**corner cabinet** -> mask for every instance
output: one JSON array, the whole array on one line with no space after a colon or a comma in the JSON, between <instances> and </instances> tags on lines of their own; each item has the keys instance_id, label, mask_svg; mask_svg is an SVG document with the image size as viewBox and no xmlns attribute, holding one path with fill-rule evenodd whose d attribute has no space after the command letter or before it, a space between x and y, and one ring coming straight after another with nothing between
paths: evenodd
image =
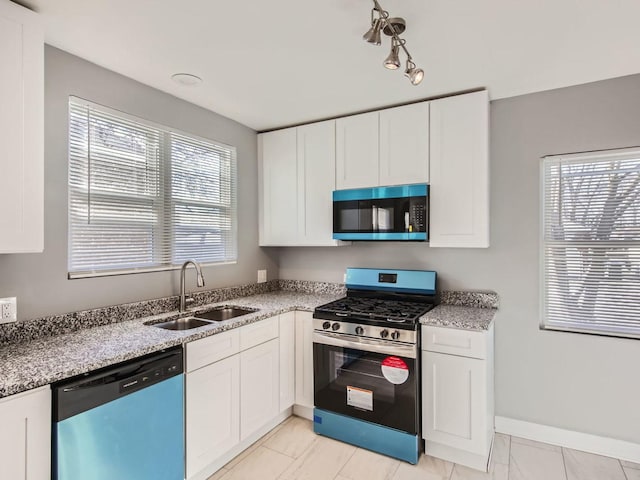
<instances>
[{"instance_id":1,"label":"corner cabinet","mask_svg":"<svg viewBox=\"0 0 640 480\"><path fill-rule=\"evenodd\" d=\"M312 420L313 418L314 396L313 370L313 321L311 312L296 311L295 316L295 397L294 413L299 416Z\"/></svg>"},{"instance_id":2,"label":"corner cabinet","mask_svg":"<svg viewBox=\"0 0 640 480\"><path fill-rule=\"evenodd\" d=\"M428 326L422 327L422 434L425 441L425 453L429 455L487 472L494 431L493 374L493 326L487 331L470 331Z\"/></svg>"},{"instance_id":3,"label":"corner cabinet","mask_svg":"<svg viewBox=\"0 0 640 480\"><path fill-rule=\"evenodd\" d=\"M478 247L485 248L489 246L489 159L488 152L489 106L487 90L434 100L430 102L430 220L429 246L434 247Z\"/></svg>"},{"instance_id":4,"label":"corner cabinet","mask_svg":"<svg viewBox=\"0 0 640 480\"><path fill-rule=\"evenodd\" d=\"M51 470L51 392L48 386L27 392L0 399L0 425L2 425L2 434L0 438L0 459L2 466L2 478L17 480L41 480L50 478Z\"/></svg>"},{"instance_id":5,"label":"corner cabinet","mask_svg":"<svg viewBox=\"0 0 640 480\"><path fill-rule=\"evenodd\" d=\"M0 216L2 220L2 232L0 236L0 253L43 252L44 200L44 163L43 159L44 143L44 42L43 29L37 14L8 0L0 0L0 63L3 67L0 82L0 171L2 186L0 190Z\"/></svg>"},{"instance_id":6,"label":"corner cabinet","mask_svg":"<svg viewBox=\"0 0 640 480\"><path fill-rule=\"evenodd\" d=\"M335 188L335 120L322 122L260 134L258 139L259 153L259 246L335 246L340 243L332 239L333 224L332 193Z\"/></svg>"}]
</instances>

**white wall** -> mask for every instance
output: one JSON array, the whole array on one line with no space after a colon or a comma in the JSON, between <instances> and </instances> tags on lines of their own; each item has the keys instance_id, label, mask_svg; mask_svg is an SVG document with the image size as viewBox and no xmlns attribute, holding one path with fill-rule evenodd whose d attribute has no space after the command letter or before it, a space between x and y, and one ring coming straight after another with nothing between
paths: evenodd
<instances>
[{"instance_id":1,"label":"white wall","mask_svg":"<svg viewBox=\"0 0 640 480\"><path fill-rule=\"evenodd\" d=\"M229 119L144 85L47 45L45 52L45 249L43 254L0 255L0 297L17 295L19 319L24 319L177 294L180 285L177 271L75 280L67 280L67 164L68 96L73 95L140 117L190 133L236 146L238 167L238 263L233 265L207 267L204 271L208 288L256 283L258 269L267 268L270 280L278 275L273 253L258 248L257 191L257 135L253 130ZM188 288L196 287L193 272L188 272Z\"/></svg>"},{"instance_id":2,"label":"white wall","mask_svg":"<svg viewBox=\"0 0 640 480\"><path fill-rule=\"evenodd\" d=\"M640 145L640 75L495 101L491 106L491 246L487 249L431 249L425 244L386 244L364 243L342 248L291 248L279 250L280 277L284 279L305 279L340 282L346 266L435 269L439 275L440 287L448 289L488 289L497 291L502 303L496 319L496 415L640 443L640 385L636 374L640 357L640 341L544 331L539 330L539 271L540 159L543 155Z\"/></svg>"}]
</instances>

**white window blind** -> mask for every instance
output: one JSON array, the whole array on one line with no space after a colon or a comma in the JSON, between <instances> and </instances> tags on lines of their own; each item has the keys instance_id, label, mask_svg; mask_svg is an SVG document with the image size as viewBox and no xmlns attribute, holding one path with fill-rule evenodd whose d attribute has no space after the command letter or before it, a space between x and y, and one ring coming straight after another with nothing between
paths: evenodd
<instances>
[{"instance_id":1,"label":"white window blind","mask_svg":"<svg viewBox=\"0 0 640 480\"><path fill-rule=\"evenodd\" d=\"M70 278L97 275L106 275L175 268L189 258L205 263L228 263L237 260L236 196L235 192L236 162L235 148L186 135L71 96L69 106L69 251L68 262Z\"/></svg>"},{"instance_id":2,"label":"white window blind","mask_svg":"<svg viewBox=\"0 0 640 480\"><path fill-rule=\"evenodd\" d=\"M612 335L636 337L640 336L640 148L586 154L546 157L543 162L543 328Z\"/></svg>"}]
</instances>

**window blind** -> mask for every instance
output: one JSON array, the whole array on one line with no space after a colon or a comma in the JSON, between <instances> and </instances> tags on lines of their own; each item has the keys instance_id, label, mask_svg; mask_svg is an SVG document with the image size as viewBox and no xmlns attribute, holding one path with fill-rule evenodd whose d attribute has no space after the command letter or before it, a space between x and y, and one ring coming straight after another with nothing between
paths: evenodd
<instances>
[{"instance_id":1,"label":"window blind","mask_svg":"<svg viewBox=\"0 0 640 480\"><path fill-rule=\"evenodd\" d=\"M236 152L235 148L194 137L73 97L69 101L69 250L68 261L70 278L175 268L189 258L205 263L228 263L237 260L235 173Z\"/></svg>"},{"instance_id":2,"label":"window blind","mask_svg":"<svg viewBox=\"0 0 640 480\"><path fill-rule=\"evenodd\" d=\"M546 157L543 163L543 328L622 336L640 337L640 150L627 149L587 154Z\"/></svg>"}]
</instances>

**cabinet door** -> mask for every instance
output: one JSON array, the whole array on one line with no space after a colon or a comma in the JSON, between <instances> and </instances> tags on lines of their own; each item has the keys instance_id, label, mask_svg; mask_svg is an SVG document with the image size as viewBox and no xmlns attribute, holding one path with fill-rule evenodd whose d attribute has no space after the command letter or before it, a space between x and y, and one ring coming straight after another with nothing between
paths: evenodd
<instances>
[{"instance_id":1,"label":"cabinet door","mask_svg":"<svg viewBox=\"0 0 640 480\"><path fill-rule=\"evenodd\" d=\"M485 454L488 450L485 432L487 405L487 385L485 361L451 355L423 351L422 397L423 405L423 438L459 449L479 454Z\"/></svg>"},{"instance_id":2,"label":"cabinet door","mask_svg":"<svg viewBox=\"0 0 640 480\"><path fill-rule=\"evenodd\" d=\"M297 154L299 182L298 197L298 245L334 245L337 243L332 239L333 225L333 214L332 193L335 188L335 120L297 127Z\"/></svg>"},{"instance_id":3,"label":"cabinet door","mask_svg":"<svg viewBox=\"0 0 640 480\"><path fill-rule=\"evenodd\" d=\"M0 63L2 67L0 78L0 175L3 184L0 190L0 216L2 223L0 238L0 253L41 252L43 248L43 210L44 206L43 163L44 56L44 44L42 28L37 14L12 2L0 2Z\"/></svg>"},{"instance_id":4,"label":"cabinet door","mask_svg":"<svg viewBox=\"0 0 640 480\"><path fill-rule=\"evenodd\" d=\"M474 93L435 100L430 103L430 247L489 247L489 175L488 152L488 95L486 90Z\"/></svg>"},{"instance_id":5,"label":"cabinet door","mask_svg":"<svg viewBox=\"0 0 640 480\"><path fill-rule=\"evenodd\" d=\"M276 416L279 412L279 345L278 338L244 351L240 353L241 360L240 431L242 441Z\"/></svg>"},{"instance_id":6,"label":"cabinet door","mask_svg":"<svg viewBox=\"0 0 640 480\"><path fill-rule=\"evenodd\" d=\"M279 411L281 412L293 405L295 400L295 312L289 312L280 315L279 322L279 350L280 354L279 361L279 380L280 384L279 399Z\"/></svg>"},{"instance_id":7,"label":"cabinet door","mask_svg":"<svg viewBox=\"0 0 640 480\"><path fill-rule=\"evenodd\" d=\"M379 181L380 185L393 185L429 182L429 102L424 102L380 111L380 152Z\"/></svg>"},{"instance_id":8,"label":"cabinet door","mask_svg":"<svg viewBox=\"0 0 640 480\"><path fill-rule=\"evenodd\" d=\"M295 332L296 336L295 349L296 364L295 375L295 404L306 407L314 407L313 362L313 342L312 338L313 332L312 312L296 312L296 325Z\"/></svg>"},{"instance_id":9,"label":"cabinet door","mask_svg":"<svg viewBox=\"0 0 640 480\"><path fill-rule=\"evenodd\" d=\"M2 466L2 478L21 480L40 480L50 478L51 468L51 393L48 386L43 388L0 400L0 425L2 425L2 434L0 438L0 459Z\"/></svg>"},{"instance_id":10,"label":"cabinet door","mask_svg":"<svg viewBox=\"0 0 640 480\"><path fill-rule=\"evenodd\" d=\"M186 374L186 466L187 478L191 478L240 442L240 355L235 355Z\"/></svg>"},{"instance_id":11,"label":"cabinet door","mask_svg":"<svg viewBox=\"0 0 640 480\"><path fill-rule=\"evenodd\" d=\"M379 186L378 174L379 156L379 112L372 112L363 114L336 119L336 189L346 189Z\"/></svg>"},{"instance_id":12,"label":"cabinet door","mask_svg":"<svg viewBox=\"0 0 640 480\"><path fill-rule=\"evenodd\" d=\"M259 242L261 246L292 245L297 244L297 220L298 216L297 205L297 194L298 182L297 167L296 128L289 128L259 135L259 196L260 200L259 217Z\"/></svg>"}]
</instances>

